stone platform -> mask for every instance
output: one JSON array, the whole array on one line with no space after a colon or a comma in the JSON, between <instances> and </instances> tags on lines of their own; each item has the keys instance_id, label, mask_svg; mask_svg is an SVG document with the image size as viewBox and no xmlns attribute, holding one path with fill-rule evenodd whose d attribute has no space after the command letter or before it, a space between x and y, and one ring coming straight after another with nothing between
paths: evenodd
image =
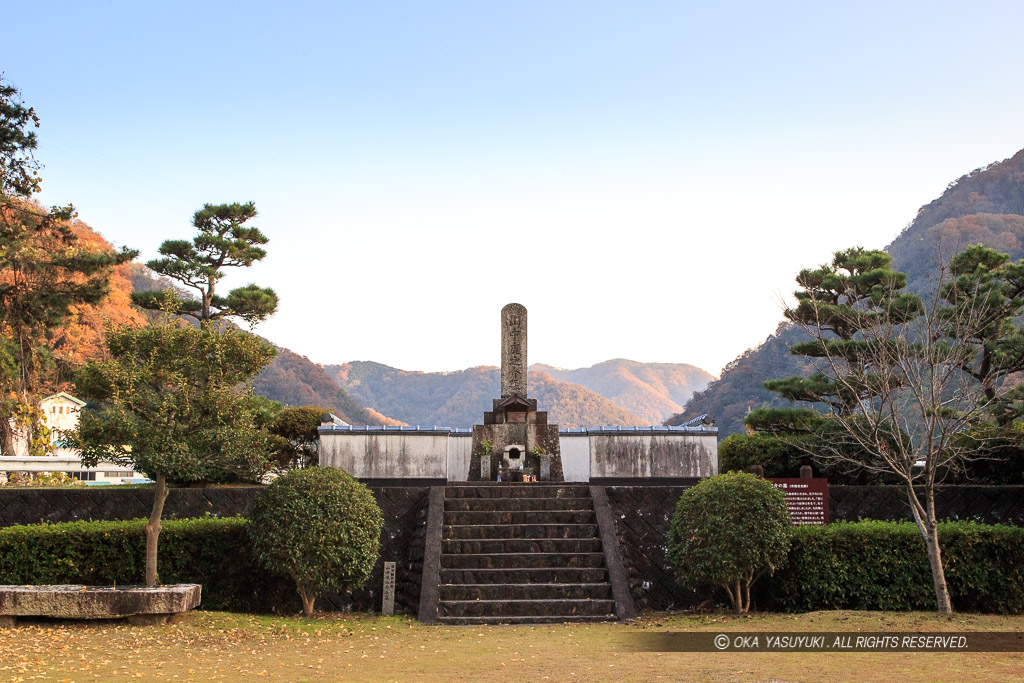
<instances>
[{"instance_id":1,"label":"stone platform","mask_svg":"<svg viewBox=\"0 0 1024 683\"><path fill-rule=\"evenodd\" d=\"M177 584L156 587L136 586L120 586L48 585L38 586L16 585L0 585L0 626L10 627L15 625L18 617L37 616L65 619L90 619L127 617L131 623L139 625L167 623L199 605L201 597L201 584Z\"/></svg>"}]
</instances>

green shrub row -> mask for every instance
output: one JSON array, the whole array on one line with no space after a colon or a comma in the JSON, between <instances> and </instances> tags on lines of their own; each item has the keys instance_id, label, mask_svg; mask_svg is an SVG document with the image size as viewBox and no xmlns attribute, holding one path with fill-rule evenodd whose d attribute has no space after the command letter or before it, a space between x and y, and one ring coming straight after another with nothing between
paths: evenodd
<instances>
[{"instance_id":1,"label":"green shrub row","mask_svg":"<svg viewBox=\"0 0 1024 683\"><path fill-rule=\"evenodd\" d=\"M145 554L144 519L128 521L95 521L13 526L0 529L0 584L73 584L100 585L144 583ZM293 585L262 570L251 556L246 520L240 517L226 518L206 518L162 521L158 555L159 576L162 583L200 583L203 587L201 606L206 609L251 612L265 612L276 606L297 612L298 602Z\"/></svg>"},{"instance_id":2,"label":"green shrub row","mask_svg":"<svg viewBox=\"0 0 1024 683\"><path fill-rule=\"evenodd\" d=\"M796 612L839 609L874 610L935 610L935 594L925 544L918 528L911 522L860 521L855 523L839 522L824 526L795 527L788 562L771 577L765 579L761 608ZM971 522L946 522L938 525L947 583L956 611L1016 613L1024 611L1024 528L1001 525L984 525Z\"/></svg>"},{"instance_id":3,"label":"green shrub row","mask_svg":"<svg viewBox=\"0 0 1024 683\"><path fill-rule=\"evenodd\" d=\"M863 521L854 523L840 522L821 527L795 527L787 564L761 581L758 603L760 609L803 611L834 609L887 610L934 609L934 592L924 543L916 526L908 522ZM5 527L0 530L0 584L139 584L144 577L144 519L125 522L79 522ZM203 584L202 608L246 612L265 612L275 608L295 612L301 607L293 584L260 570L251 555L245 518L202 518L163 521L159 556L161 582ZM950 521L939 526L946 574L955 610L1006 613L1024 612L1024 528Z\"/></svg>"}]
</instances>

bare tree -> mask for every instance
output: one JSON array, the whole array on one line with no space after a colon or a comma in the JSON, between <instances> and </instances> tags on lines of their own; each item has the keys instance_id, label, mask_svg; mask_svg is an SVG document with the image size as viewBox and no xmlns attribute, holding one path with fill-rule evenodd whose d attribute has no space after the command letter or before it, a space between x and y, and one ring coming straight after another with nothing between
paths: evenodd
<instances>
[{"instance_id":1,"label":"bare tree","mask_svg":"<svg viewBox=\"0 0 1024 683\"><path fill-rule=\"evenodd\" d=\"M904 487L912 515L926 543L939 612L947 615L953 611L944 574L935 505L935 488L949 473L962 470L969 461L987 457L985 430L977 428L991 419L986 407L1007 393L1002 377L981 379L970 368L984 348L978 342L992 326L994 300L983 285L972 290L963 278L956 297L942 297L949 271L941 270L928 298L922 299L901 292L906 278L876 273L868 295L864 295L861 271L845 269L839 254L859 253L885 257L875 264L888 270L888 254L852 250L838 254L827 278L806 277L814 271L803 271L797 280L805 289L797 293L799 305L786 310L787 317L805 330L812 338L797 351L814 357L819 375L801 384L798 399L823 404L823 419L817 426L813 453L822 460L845 463L898 478ZM837 324L853 334L836 335Z\"/></svg>"}]
</instances>

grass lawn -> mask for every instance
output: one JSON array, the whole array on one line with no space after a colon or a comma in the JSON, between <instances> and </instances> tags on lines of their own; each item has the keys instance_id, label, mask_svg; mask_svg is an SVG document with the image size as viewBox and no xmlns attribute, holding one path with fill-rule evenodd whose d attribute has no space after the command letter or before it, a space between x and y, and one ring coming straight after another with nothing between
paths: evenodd
<instances>
[{"instance_id":1,"label":"grass lawn","mask_svg":"<svg viewBox=\"0 0 1024 683\"><path fill-rule=\"evenodd\" d=\"M837 611L796 615L760 614L745 618L723 613L651 615L629 624L473 627L426 626L407 618L344 614L319 615L315 620L197 611L183 625L135 628L122 622L22 622L15 629L0 629L0 681L80 681L131 678L150 680L379 680L588 681L592 680L855 681L1021 680L1024 676L1024 653L651 653L631 652L624 644L630 631L715 631L1018 631L1024 629L1024 616L959 615L946 619L930 613L889 613Z\"/></svg>"}]
</instances>

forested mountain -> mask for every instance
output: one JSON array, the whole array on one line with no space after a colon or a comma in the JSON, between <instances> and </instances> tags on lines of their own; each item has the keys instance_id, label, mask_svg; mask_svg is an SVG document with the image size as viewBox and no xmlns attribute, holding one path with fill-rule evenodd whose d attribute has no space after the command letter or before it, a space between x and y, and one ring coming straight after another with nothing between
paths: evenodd
<instances>
[{"instance_id":1,"label":"forested mountain","mask_svg":"<svg viewBox=\"0 0 1024 683\"><path fill-rule=\"evenodd\" d=\"M761 385L769 379L809 373L808 365L801 359L790 354L788 347L807 337L799 328L787 323L781 323L774 334L769 336L760 346L748 350L727 365L723 370L721 379L711 382L705 390L696 393L690 401L686 403L685 411L667 420L666 425L677 425L703 414L708 414L714 419L722 437L743 430L743 421L748 411L761 406L781 406L787 403Z\"/></svg>"},{"instance_id":2,"label":"forested mountain","mask_svg":"<svg viewBox=\"0 0 1024 683\"><path fill-rule=\"evenodd\" d=\"M411 425L455 427L467 428L481 421L483 412L491 409L491 400L500 396L500 369L486 366L448 373L430 373L407 371L368 361L358 361L341 365L324 366L327 371L354 399L367 406ZM640 418L587 388L553 379L548 373L531 370L529 377L529 396L538 399L540 409L548 411L550 421L564 427L646 424Z\"/></svg>"},{"instance_id":3,"label":"forested mountain","mask_svg":"<svg viewBox=\"0 0 1024 683\"><path fill-rule=\"evenodd\" d=\"M394 425L403 423L385 416L372 409L365 408L332 380L321 366L285 348L277 347L278 355L267 369L257 377L254 383L254 391L275 401L292 406L316 406L328 409L351 424Z\"/></svg>"},{"instance_id":4,"label":"forested mountain","mask_svg":"<svg viewBox=\"0 0 1024 683\"><path fill-rule=\"evenodd\" d=\"M702 369L686 364L658 363L644 363L623 359L613 359L590 367L570 370L539 364L532 365L530 369L545 372L556 380L581 385L608 399L642 419L644 424L659 424L667 418L681 411L684 404L698 391L703 390L714 377Z\"/></svg>"},{"instance_id":5,"label":"forested mountain","mask_svg":"<svg viewBox=\"0 0 1024 683\"><path fill-rule=\"evenodd\" d=\"M145 316L131 306L132 279L131 264L122 264L114 268L109 279L109 292L106 298L97 305L76 304L69 307L69 315L61 326L51 331L46 341L56 361L57 373L53 391L73 391L73 374L82 363L89 359L98 357L104 353L106 326L110 324L144 324ZM111 247L102 236L82 221L77 219L69 222L68 226L78 239L78 248L88 252L108 251Z\"/></svg>"},{"instance_id":6,"label":"forested mountain","mask_svg":"<svg viewBox=\"0 0 1024 683\"><path fill-rule=\"evenodd\" d=\"M978 169L950 183L940 197L919 209L915 218L886 249L893 257L895 268L908 274L908 287L925 295L933 288L932 278L940 261L970 245L978 243L1009 253L1014 260L1024 259L1024 149L1009 159ZM783 322L774 334L759 346L748 351L725 367L721 377L687 403L683 412L665 423L678 424L706 412L716 419L722 436L741 430L743 417L749 407L786 404L760 386L765 380L795 375L808 370L803 362L788 354L788 347L805 337L801 331Z\"/></svg>"},{"instance_id":7,"label":"forested mountain","mask_svg":"<svg viewBox=\"0 0 1024 683\"><path fill-rule=\"evenodd\" d=\"M104 353L105 329L107 324L144 323L145 316L131 306L131 298L133 275L131 269L134 264L129 263L115 267L109 280L110 290L108 296L97 305L82 304L70 306L70 315L63 326L55 330L48 343L56 356L73 366ZM73 220L69 225L79 240L79 247L87 251L100 251L110 249L111 245L98 233L80 220ZM69 381L62 389L70 389Z\"/></svg>"}]
</instances>

